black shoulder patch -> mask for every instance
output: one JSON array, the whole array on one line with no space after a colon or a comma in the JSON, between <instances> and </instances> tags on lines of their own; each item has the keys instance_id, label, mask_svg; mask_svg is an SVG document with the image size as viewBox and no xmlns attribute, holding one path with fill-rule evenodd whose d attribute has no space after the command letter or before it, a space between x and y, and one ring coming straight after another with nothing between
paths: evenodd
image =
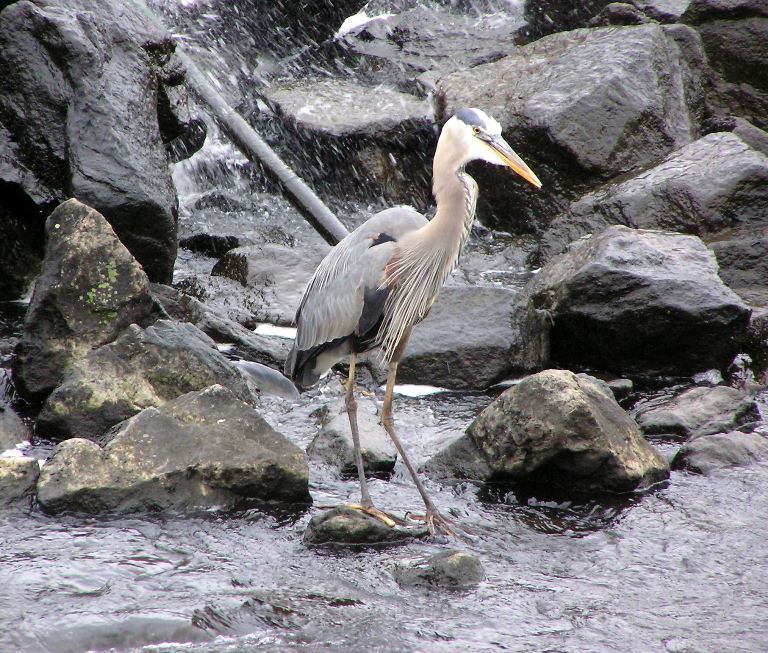
<instances>
[{"instance_id":1,"label":"black shoulder patch","mask_svg":"<svg viewBox=\"0 0 768 653\"><path fill-rule=\"evenodd\" d=\"M456 112L455 117L457 118L466 124L472 126L478 126L484 128L488 127L485 120L476 110L469 108L463 108Z\"/></svg>"},{"instance_id":2,"label":"black shoulder patch","mask_svg":"<svg viewBox=\"0 0 768 653\"><path fill-rule=\"evenodd\" d=\"M364 300L363 309L359 319L356 331L356 335L359 342L366 342L375 337L377 331L384 314L384 305L390 290L385 287L383 288L367 289L364 294Z\"/></svg>"},{"instance_id":3,"label":"black shoulder patch","mask_svg":"<svg viewBox=\"0 0 768 653\"><path fill-rule=\"evenodd\" d=\"M394 242L397 240L390 235L383 232L381 232L374 238L370 246L370 247L374 247L381 244L388 242Z\"/></svg>"}]
</instances>

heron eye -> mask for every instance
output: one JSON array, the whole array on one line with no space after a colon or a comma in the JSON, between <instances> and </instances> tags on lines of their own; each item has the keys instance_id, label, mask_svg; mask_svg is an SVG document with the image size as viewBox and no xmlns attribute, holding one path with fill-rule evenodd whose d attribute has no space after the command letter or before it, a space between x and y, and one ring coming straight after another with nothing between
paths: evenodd
<instances>
[{"instance_id":1,"label":"heron eye","mask_svg":"<svg viewBox=\"0 0 768 653\"><path fill-rule=\"evenodd\" d=\"M481 131L480 127L476 126L474 126L473 129L473 133L477 135L478 135L482 132Z\"/></svg>"}]
</instances>

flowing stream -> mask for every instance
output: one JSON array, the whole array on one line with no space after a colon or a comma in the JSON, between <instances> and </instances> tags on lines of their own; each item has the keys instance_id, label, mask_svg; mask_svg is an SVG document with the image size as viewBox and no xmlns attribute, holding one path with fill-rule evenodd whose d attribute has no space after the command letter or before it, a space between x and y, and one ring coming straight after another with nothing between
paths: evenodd
<instances>
[{"instance_id":1,"label":"flowing stream","mask_svg":"<svg viewBox=\"0 0 768 653\"><path fill-rule=\"evenodd\" d=\"M426 481L439 507L476 532L468 543L414 542L393 548L332 551L307 548L300 540L309 518L321 507L358 499L358 484L321 465L310 463L310 481L315 507L307 513L275 515L256 513L95 517L0 513L0 653L115 651L222 653L232 651L478 652L646 653L758 653L768 650L768 465L722 471L707 477L674 471L669 481L641 495L583 502L517 495L500 488L486 491L469 484L447 487ZM264 233L309 247L322 242L305 226L300 216L211 125L206 147L173 171L181 206L181 236L219 230ZM294 56L304 45L292 41L293 51L267 51L249 60L247 50L260 47L221 19L216 1L168 0L158 6L183 40L214 52L208 62L230 72L233 88L255 71ZM495 394L446 392L426 396L396 397L398 427L415 462L422 462L463 430ZM464 548L481 558L487 578L474 590L401 589L391 570L450 547ZM304 448L319 430L318 410L342 399L338 380L332 377L294 403L276 398L265 400L264 411L273 426ZM378 506L399 513L421 510L420 499L400 463L390 480L373 479L370 492ZM181 249L175 278L208 273L214 261ZM17 335L23 311L15 304L0 307L0 345ZM336 202L334 208L350 228L380 206ZM185 19L185 9L203 3L206 9L194 24ZM43 459L54 445L36 441L30 452ZM528 271L521 269L501 279L489 274L494 283L513 283ZM664 455L673 455L677 444L658 443ZM763 415L768 414L768 394L760 397ZM6 368L9 348L0 348Z\"/></svg>"}]
</instances>

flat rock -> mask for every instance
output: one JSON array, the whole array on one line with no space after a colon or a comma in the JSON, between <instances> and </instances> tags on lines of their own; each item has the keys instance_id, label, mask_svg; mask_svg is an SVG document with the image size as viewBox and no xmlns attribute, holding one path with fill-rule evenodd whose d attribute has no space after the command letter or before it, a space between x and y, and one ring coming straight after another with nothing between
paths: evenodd
<instances>
[{"instance_id":1,"label":"flat rock","mask_svg":"<svg viewBox=\"0 0 768 653\"><path fill-rule=\"evenodd\" d=\"M40 468L36 459L24 457L0 457L0 508L7 508L11 506L29 508L32 502Z\"/></svg>"},{"instance_id":2,"label":"flat rock","mask_svg":"<svg viewBox=\"0 0 768 653\"><path fill-rule=\"evenodd\" d=\"M542 189L534 193L530 185L513 178L509 170L474 163L467 168L480 184L478 214L485 224L515 233L538 232L573 200L614 177L645 168L697 138L703 113L703 80L706 64L697 35L689 27L646 25L568 31L547 36L497 61L446 76L439 82L444 92L444 106L439 117L446 118L463 106L480 106L501 123L505 137L544 183Z\"/></svg>"},{"instance_id":3,"label":"flat rock","mask_svg":"<svg viewBox=\"0 0 768 653\"><path fill-rule=\"evenodd\" d=\"M251 403L256 399L244 376L217 348L212 340L191 324L161 320L145 330L133 324L114 342L91 352L71 368L61 383L47 399L38 415L37 430L49 437L75 437L97 439L115 424L149 407L156 407L183 394L217 384L227 387L239 400Z\"/></svg>"},{"instance_id":4,"label":"flat rock","mask_svg":"<svg viewBox=\"0 0 768 653\"><path fill-rule=\"evenodd\" d=\"M249 500L268 505L305 504L311 502L308 490L308 469L305 454L270 426L253 407L240 401L226 387L214 386L183 395L157 408L149 408L116 426L103 447L89 440L74 438L61 443L43 468L37 487L39 503L46 512L55 513L67 510L90 513L154 510L191 510L203 508L232 509Z\"/></svg>"},{"instance_id":5,"label":"flat rock","mask_svg":"<svg viewBox=\"0 0 768 653\"><path fill-rule=\"evenodd\" d=\"M307 283L328 250L318 248L307 252L277 245L257 245L230 250L213 268L212 275L225 277L237 282L248 289L251 294L255 294L258 299L251 307L254 321L285 325L291 325Z\"/></svg>"},{"instance_id":6,"label":"flat rock","mask_svg":"<svg viewBox=\"0 0 768 653\"><path fill-rule=\"evenodd\" d=\"M402 587L422 587L456 589L468 589L476 586L485 579L485 572L481 562L474 554L464 551L448 550L437 553L422 561L410 564L397 564L393 571L394 580Z\"/></svg>"},{"instance_id":7,"label":"flat rock","mask_svg":"<svg viewBox=\"0 0 768 653\"><path fill-rule=\"evenodd\" d=\"M688 375L712 368L725 369L744 343L750 311L741 299L723 284L712 252L697 237L656 231L636 230L621 226L613 226L590 238L576 242L569 250L546 265L524 288L521 299L533 310L548 312L552 325L549 336L552 360L564 366L576 365L625 374L652 375L657 374Z\"/></svg>"},{"instance_id":8,"label":"flat rock","mask_svg":"<svg viewBox=\"0 0 768 653\"><path fill-rule=\"evenodd\" d=\"M589 493L630 491L668 477L668 464L644 439L637 425L616 402L606 385L586 375L577 376L566 370L546 370L526 378L506 391L480 414L469 427L468 432L486 458L495 478L522 484L548 487L562 491Z\"/></svg>"},{"instance_id":9,"label":"flat rock","mask_svg":"<svg viewBox=\"0 0 768 653\"><path fill-rule=\"evenodd\" d=\"M379 422L375 402L364 400L358 400L357 417L362 459L365 471L371 474L388 474L392 472L397 459L397 451L388 435ZM357 475L357 469L355 461L351 429L346 409L342 406L340 411L324 426L308 447L307 453L310 458L321 460L339 469L342 474Z\"/></svg>"},{"instance_id":10,"label":"flat rock","mask_svg":"<svg viewBox=\"0 0 768 653\"><path fill-rule=\"evenodd\" d=\"M710 134L677 150L656 166L626 180L587 194L571 204L568 211L554 220L543 236L542 250L546 259L563 251L575 239L593 233L598 233L610 225L622 224L634 228L667 230L698 235L706 240L728 241L736 237L733 230L768 223L768 156L752 148L734 133L723 132ZM725 272L731 266L722 266Z\"/></svg>"},{"instance_id":11,"label":"flat rock","mask_svg":"<svg viewBox=\"0 0 768 653\"><path fill-rule=\"evenodd\" d=\"M688 439L735 430L740 426L760 421L760 415L758 407L754 399L737 389L725 386L695 387L685 391L672 399L659 405L641 406L633 415L639 426L646 435L664 435Z\"/></svg>"},{"instance_id":12,"label":"flat rock","mask_svg":"<svg viewBox=\"0 0 768 653\"><path fill-rule=\"evenodd\" d=\"M734 432L706 435L685 444L676 455L672 462L672 468L677 469L683 469L707 475L717 470L732 467L744 467L755 463L768 461L768 438L758 433L744 433L739 430Z\"/></svg>"},{"instance_id":13,"label":"flat rock","mask_svg":"<svg viewBox=\"0 0 768 653\"><path fill-rule=\"evenodd\" d=\"M50 392L61 380L67 369L91 350L111 341L128 325L147 321L152 310L152 302L147 275L117 237L108 222L95 210L74 199L63 203L50 215L46 223L46 252L42 271L35 287L14 362L14 373L17 386L24 395L38 398Z\"/></svg>"},{"instance_id":14,"label":"flat rock","mask_svg":"<svg viewBox=\"0 0 768 653\"><path fill-rule=\"evenodd\" d=\"M415 530L396 527L392 528L373 518L358 511L343 506L334 508L312 517L303 536L304 544L311 545L367 546L375 545L404 543L418 537L424 537L427 533L426 529Z\"/></svg>"},{"instance_id":15,"label":"flat rock","mask_svg":"<svg viewBox=\"0 0 768 653\"><path fill-rule=\"evenodd\" d=\"M515 293L499 287L451 286L442 289L427 318L414 328L403 358L398 367L398 382L426 384L455 389L484 389L514 372L537 370L544 354L528 344L531 340L522 336L520 329L526 326L527 320L516 320L520 312L527 312L527 308L517 305Z\"/></svg>"}]
</instances>

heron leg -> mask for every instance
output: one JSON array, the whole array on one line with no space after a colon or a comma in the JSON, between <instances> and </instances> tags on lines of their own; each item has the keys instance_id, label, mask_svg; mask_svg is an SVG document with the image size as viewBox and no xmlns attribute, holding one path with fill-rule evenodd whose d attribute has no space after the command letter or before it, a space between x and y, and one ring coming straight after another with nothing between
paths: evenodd
<instances>
[{"instance_id":1,"label":"heron leg","mask_svg":"<svg viewBox=\"0 0 768 653\"><path fill-rule=\"evenodd\" d=\"M374 506L369 493L361 451L359 433L357 421L357 403L354 394L354 383L356 359L355 353L353 351L350 356L348 381L346 386L345 399L345 403L350 425L352 436L355 462L359 478L361 489L361 506L364 508L370 508Z\"/></svg>"},{"instance_id":2,"label":"heron leg","mask_svg":"<svg viewBox=\"0 0 768 653\"><path fill-rule=\"evenodd\" d=\"M398 361L394 360L389 365L384 401L381 413L381 422L394 444L402 460L410 474L421 496L426 508L425 521L431 535L442 534L450 536L456 536L451 528L452 522L441 515L433 503L406 454L394 427L393 415L392 411L393 393L397 371Z\"/></svg>"}]
</instances>

